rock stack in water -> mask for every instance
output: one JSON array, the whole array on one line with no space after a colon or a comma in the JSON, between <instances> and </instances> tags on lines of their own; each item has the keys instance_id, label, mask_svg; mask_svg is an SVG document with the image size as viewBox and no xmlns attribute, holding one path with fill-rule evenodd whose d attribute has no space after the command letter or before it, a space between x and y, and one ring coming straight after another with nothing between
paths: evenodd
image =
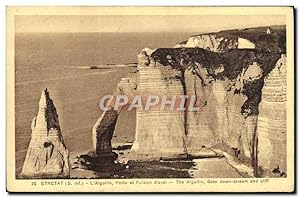
<instances>
[{"instance_id":1,"label":"rock stack in water","mask_svg":"<svg viewBox=\"0 0 300 198\"><path fill-rule=\"evenodd\" d=\"M21 176L27 178L68 178L70 174L69 173L69 152L66 147L64 143L55 106L49 96L49 92L46 89L42 91L41 97L39 103L39 108L38 115L33 119L31 127L32 129L32 135L30 143L28 148L26 157L24 162L22 171Z\"/></svg>"}]
</instances>

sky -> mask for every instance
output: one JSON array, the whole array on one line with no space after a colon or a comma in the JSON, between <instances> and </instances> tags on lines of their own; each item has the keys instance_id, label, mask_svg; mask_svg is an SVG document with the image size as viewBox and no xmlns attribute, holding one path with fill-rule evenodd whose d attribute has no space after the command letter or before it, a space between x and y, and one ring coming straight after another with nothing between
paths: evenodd
<instances>
[{"instance_id":1,"label":"sky","mask_svg":"<svg viewBox=\"0 0 300 198\"><path fill-rule=\"evenodd\" d=\"M159 16L139 15L135 16L131 15L124 15L120 16L116 15L56 15L37 15L33 16L29 15L20 15L15 18L16 25L15 23L16 32L205 32L216 31L228 29L275 25L281 25L285 24L285 17L278 15L250 16L242 15L238 16L206 15L181 16L177 15Z\"/></svg>"}]
</instances>

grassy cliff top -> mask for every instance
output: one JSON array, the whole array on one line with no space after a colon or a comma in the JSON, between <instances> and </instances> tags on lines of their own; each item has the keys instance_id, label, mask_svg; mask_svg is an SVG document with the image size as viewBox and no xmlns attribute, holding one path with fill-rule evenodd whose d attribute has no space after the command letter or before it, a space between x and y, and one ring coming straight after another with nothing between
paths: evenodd
<instances>
[{"instance_id":1,"label":"grassy cliff top","mask_svg":"<svg viewBox=\"0 0 300 198\"><path fill-rule=\"evenodd\" d=\"M261 99L261 95L265 77L272 71L281 55L282 54L277 52L275 53L253 49L249 50L245 49L241 50L237 49L232 50L222 53L217 53L198 48L161 48L153 52L151 56L155 61L160 63L165 66L169 65L176 69L180 70L183 74L187 68L196 67L200 64L204 68L206 68L209 75L216 79L224 80L227 79L235 81L242 72L255 62L259 65L262 70L262 77L253 81L247 82L244 85L242 90L235 90L234 94L242 94L248 97L241 109L241 113L247 116L254 115L258 115L258 106ZM214 73L221 65L224 69L224 71L219 73Z\"/></svg>"},{"instance_id":2,"label":"grassy cliff top","mask_svg":"<svg viewBox=\"0 0 300 198\"><path fill-rule=\"evenodd\" d=\"M247 69L249 65L253 64L255 61L259 64L263 71L263 75L267 75L275 66L275 64L280 57L281 57L281 53L277 53L267 52L262 51L253 49L242 49L244 50L237 49L229 50L228 52L220 53L212 52L204 49L198 48L159 48L150 55L157 62L159 62L164 65L169 65L175 68L175 69L184 70L188 67L195 65L195 63L199 63L203 67L208 69L209 74L216 78L221 79L227 78L231 80L236 78L241 73L243 69ZM221 67L219 66L224 66L224 71L215 76L214 69Z\"/></svg>"},{"instance_id":3,"label":"grassy cliff top","mask_svg":"<svg viewBox=\"0 0 300 198\"><path fill-rule=\"evenodd\" d=\"M246 115L246 116L258 114L258 105L261 100L261 93L264 83L264 78L272 71L281 55L282 54L286 53L286 31L285 26L270 26L270 27L263 27L249 28L238 30L229 30L206 34L202 35L214 35L218 38L223 37L223 41L227 39L237 40L239 37L249 40L255 44L255 49L228 49L220 53L214 52L199 48L160 48L154 51L151 56L154 60L166 66L168 65L179 70L184 74L184 71L188 68L198 67L199 63L202 67L207 69L208 75L216 79L223 80L228 79L234 81L251 65L256 62L260 67L262 71L262 74L260 78L253 81L245 82L242 90L234 90L234 94L242 94L248 97L241 109L241 113ZM224 71L220 72L215 72L220 67L224 67ZM267 33L268 28L272 31L268 35ZM187 42L182 42L183 44Z\"/></svg>"},{"instance_id":4,"label":"grassy cliff top","mask_svg":"<svg viewBox=\"0 0 300 198\"><path fill-rule=\"evenodd\" d=\"M286 51L286 29L285 25L276 25L272 26L256 27L252 28L238 29L226 30L218 32L209 33L194 35L190 37L194 37L204 35L215 35L217 39L218 38L224 37L222 38L230 40L235 40L240 37L248 40L254 43L255 44L257 49L265 51L274 52L278 52L285 53ZM270 35L266 33L266 32L269 27L271 31ZM181 44L186 44L187 40L180 43Z\"/></svg>"}]
</instances>

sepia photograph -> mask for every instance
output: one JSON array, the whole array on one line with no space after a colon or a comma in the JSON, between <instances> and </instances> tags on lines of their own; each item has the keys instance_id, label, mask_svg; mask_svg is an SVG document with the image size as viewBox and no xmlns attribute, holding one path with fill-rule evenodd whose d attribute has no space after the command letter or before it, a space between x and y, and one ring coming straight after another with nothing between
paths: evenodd
<instances>
[{"instance_id":1,"label":"sepia photograph","mask_svg":"<svg viewBox=\"0 0 300 198\"><path fill-rule=\"evenodd\" d=\"M37 192L292 192L294 188L294 90L293 7L7 7L7 181L7 191Z\"/></svg>"}]
</instances>

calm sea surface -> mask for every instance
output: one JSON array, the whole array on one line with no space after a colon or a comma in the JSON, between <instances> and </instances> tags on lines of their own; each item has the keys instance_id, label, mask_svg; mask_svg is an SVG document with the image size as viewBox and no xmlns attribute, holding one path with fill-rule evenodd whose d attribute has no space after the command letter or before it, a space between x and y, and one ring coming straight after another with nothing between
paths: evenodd
<instances>
[{"instance_id":1,"label":"calm sea surface","mask_svg":"<svg viewBox=\"0 0 300 198\"><path fill-rule=\"evenodd\" d=\"M89 150L92 146L92 136L91 138L92 127L102 112L98 109L98 102L101 96L112 93L120 79L130 72L136 71L134 67L116 67L113 65L109 65L107 69L95 69L97 70L84 69L84 66L115 64L124 64L136 62L136 56L140 50L146 47L152 48L167 47L172 47L177 43L186 39L195 33L17 33L15 38L16 92L16 170L18 175L21 170L31 135L31 122L33 117L37 115L39 98L42 90L47 87L57 109L64 139L67 147L71 153ZM123 112L119 118L113 140L114 143L120 143L134 140L135 120L135 112Z\"/></svg>"}]
</instances>

